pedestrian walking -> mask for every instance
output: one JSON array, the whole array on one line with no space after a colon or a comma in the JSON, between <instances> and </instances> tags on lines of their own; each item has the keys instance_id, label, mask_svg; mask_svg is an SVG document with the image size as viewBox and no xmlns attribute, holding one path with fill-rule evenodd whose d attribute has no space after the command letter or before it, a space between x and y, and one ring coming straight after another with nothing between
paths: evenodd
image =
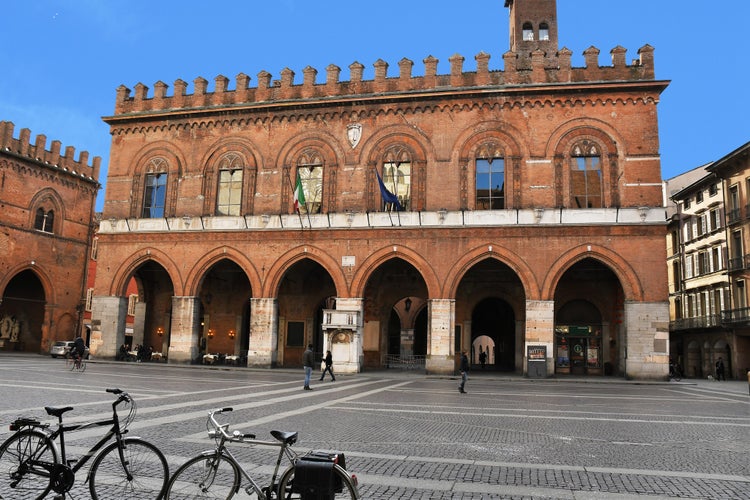
<instances>
[{"instance_id":1,"label":"pedestrian walking","mask_svg":"<svg viewBox=\"0 0 750 500\"><path fill-rule=\"evenodd\" d=\"M323 372L320 378L320 382L324 380L326 372L330 373L331 377L331 381L333 382L335 381L335 377L332 370L332 355L330 350L328 350L324 359L325 367Z\"/></svg>"},{"instance_id":2,"label":"pedestrian walking","mask_svg":"<svg viewBox=\"0 0 750 500\"><path fill-rule=\"evenodd\" d=\"M715 364L716 376L716 380L718 381L722 380L726 380L724 372L725 370L724 363L722 357L719 357Z\"/></svg>"},{"instance_id":3,"label":"pedestrian walking","mask_svg":"<svg viewBox=\"0 0 750 500\"><path fill-rule=\"evenodd\" d=\"M484 370L485 368L486 363L487 359L487 353L486 351L482 351L479 355L479 360L481 365L481 369ZM481 345L480 348L481 350Z\"/></svg>"},{"instance_id":4,"label":"pedestrian walking","mask_svg":"<svg viewBox=\"0 0 750 500\"><path fill-rule=\"evenodd\" d=\"M469 362L467 352L463 350L460 361L460 366L459 370L461 374L461 382L458 388L459 392L463 394L466 393L465 389L465 385L468 378L469 366Z\"/></svg>"},{"instance_id":5,"label":"pedestrian walking","mask_svg":"<svg viewBox=\"0 0 750 500\"><path fill-rule=\"evenodd\" d=\"M312 352L313 344L308 344L307 348L304 352L303 357L303 365L305 372L304 386L304 390L313 390L310 386L310 381L312 373L314 360L313 350Z\"/></svg>"}]
</instances>

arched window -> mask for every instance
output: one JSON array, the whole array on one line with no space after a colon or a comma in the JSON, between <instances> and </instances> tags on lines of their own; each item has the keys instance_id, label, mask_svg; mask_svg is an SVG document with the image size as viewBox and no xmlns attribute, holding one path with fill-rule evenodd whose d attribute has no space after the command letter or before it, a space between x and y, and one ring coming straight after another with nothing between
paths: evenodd
<instances>
[{"instance_id":1,"label":"arched window","mask_svg":"<svg viewBox=\"0 0 750 500\"><path fill-rule=\"evenodd\" d=\"M216 215L238 216L241 214L243 181L243 171L244 167L242 158L235 153L228 153L222 157L219 163L219 170L216 209Z\"/></svg>"},{"instance_id":2,"label":"arched window","mask_svg":"<svg viewBox=\"0 0 750 500\"><path fill-rule=\"evenodd\" d=\"M385 152L381 176L386 189L397 197L400 204L403 210L409 211L411 206L412 166L411 156L408 150L401 146L395 146ZM383 202L384 211L393 209L392 204Z\"/></svg>"},{"instance_id":3,"label":"arched window","mask_svg":"<svg viewBox=\"0 0 750 500\"><path fill-rule=\"evenodd\" d=\"M311 213L309 214L321 213L322 209L323 191L323 159L321 154L315 149L306 149L300 155L297 161L297 175L302 186L302 190L304 197L304 203L299 206L300 213Z\"/></svg>"},{"instance_id":4,"label":"arched window","mask_svg":"<svg viewBox=\"0 0 750 500\"><path fill-rule=\"evenodd\" d=\"M532 24L530 22L526 22L523 24L522 31L522 36L524 41L533 41L534 39L534 33Z\"/></svg>"},{"instance_id":5,"label":"arched window","mask_svg":"<svg viewBox=\"0 0 750 500\"><path fill-rule=\"evenodd\" d=\"M549 39L549 28L547 23L541 23L539 27L539 40L542 41L548 41Z\"/></svg>"},{"instance_id":6,"label":"arched window","mask_svg":"<svg viewBox=\"0 0 750 500\"><path fill-rule=\"evenodd\" d=\"M486 144L479 148L476 156L475 185L475 208L478 210L484 210L501 209L505 208L504 185L505 181L504 160L504 155L502 150L496 144Z\"/></svg>"},{"instance_id":7,"label":"arched window","mask_svg":"<svg viewBox=\"0 0 750 500\"><path fill-rule=\"evenodd\" d=\"M570 162L570 191L572 208L601 208L603 204L603 177L601 167L601 152L596 144L588 140L584 140L575 144L572 148Z\"/></svg>"},{"instance_id":8,"label":"arched window","mask_svg":"<svg viewBox=\"0 0 750 500\"><path fill-rule=\"evenodd\" d=\"M52 210L47 211L41 207L37 209L35 217L34 228L41 231L49 233L53 233L54 229L54 211Z\"/></svg>"},{"instance_id":9,"label":"arched window","mask_svg":"<svg viewBox=\"0 0 750 500\"><path fill-rule=\"evenodd\" d=\"M144 183L144 197L142 213L142 218L159 218L164 217L165 211L168 163L162 158L155 158L150 160L147 168L147 172Z\"/></svg>"}]
</instances>

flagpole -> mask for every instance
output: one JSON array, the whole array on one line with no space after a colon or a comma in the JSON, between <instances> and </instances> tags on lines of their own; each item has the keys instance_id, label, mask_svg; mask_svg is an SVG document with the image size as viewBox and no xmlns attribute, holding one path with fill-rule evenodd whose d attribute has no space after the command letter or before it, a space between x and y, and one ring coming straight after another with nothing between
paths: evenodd
<instances>
[{"instance_id":1,"label":"flagpole","mask_svg":"<svg viewBox=\"0 0 750 500\"><path fill-rule=\"evenodd\" d=\"M290 175L288 178L292 191L292 192L294 196L295 188L295 184L292 182L291 177L291 168L290 171ZM296 210L299 220L301 229L305 229L304 228L302 221L301 215L298 208Z\"/></svg>"}]
</instances>

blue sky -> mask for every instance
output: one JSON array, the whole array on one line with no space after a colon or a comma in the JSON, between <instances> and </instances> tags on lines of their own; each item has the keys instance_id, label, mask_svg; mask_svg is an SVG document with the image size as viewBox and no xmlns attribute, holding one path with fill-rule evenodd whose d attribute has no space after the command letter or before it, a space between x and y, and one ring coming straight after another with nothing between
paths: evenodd
<instances>
[{"instance_id":1,"label":"blue sky","mask_svg":"<svg viewBox=\"0 0 750 500\"><path fill-rule=\"evenodd\" d=\"M132 0L126 3L103 0L4 0L0 27L0 119L14 122L16 138L21 127L46 136L48 150L53 139L103 158L100 182L105 185L110 142L109 128L100 118L114 112L115 90L121 83L132 89L140 81L153 90L153 84L160 80L170 85L178 78L190 83L199 76L206 78L212 91L215 76L228 76L231 88L238 72L251 76L252 87L260 70L267 70L276 80L286 66L295 72L295 83L302 83L302 69L310 65L318 70L318 83L325 80L325 67L332 63L342 68L341 80L349 80L349 65L357 60L365 66L365 79L373 78L373 63L380 58L389 64L388 76L398 75L398 61L405 57L415 61L413 74L423 74L423 59L429 55L439 58L438 74L449 73L448 57L459 53L466 58L464 69L475 70L474 56L481 51L491 54L490 69L503 69L502 54L509 49L508 13L503 0L427 1L380 0L376 2L329 0L277 0L273 1L233 0L218 2ZM744 25L750 17L750 0L558 0L559 43L573 51L573 66L584 66L582 52L592 45L600 49L600 65L611 65L609 51L619 44L627 49L627 61L637 58L638 49L648 43L655 48L656 79L672 80L658 105L663 179L718 159L750 140L750 65L747 61L750 45ZM104 188L98 197L97 210L102 210Z\"/></svg>"}]
</instances>

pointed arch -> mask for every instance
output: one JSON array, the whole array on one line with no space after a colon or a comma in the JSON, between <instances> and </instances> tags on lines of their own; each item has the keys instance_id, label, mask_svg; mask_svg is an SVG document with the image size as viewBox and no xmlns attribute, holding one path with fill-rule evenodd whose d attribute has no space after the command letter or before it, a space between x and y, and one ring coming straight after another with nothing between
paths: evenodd
<instances>
[{"instance_id":1,"label":"pointed arch","mask_svg":"<svg viewBox=\"0 0 750 500\"><path fill-rule=\"evenodd\" d=\"M65 219L65 204L57 191L52 188L44 188L37 192L30 201L29 206L29 215L28 228L39 230L49 233L62 234L62 224Z\"/></svg>"},{"instance_id":2,"label":"pointed arch","mask_svg":"<svg viewBox=\"0 0 750 500\"><path fill-rule=\"evenodd\" d=\"M284 206L289 207L290 214L293 203L292 183L296 176L296 168L305 165L310 166L314 165L322 168L320 211L324 213L337 211L337 184L339 165L344 165L345 153L340 143L333 135L317 131L303 134L294 137L282 146L276 161L283 169L281 184L281 200L287 200Z\"/></svg>"},{"instance_id":3,"label":"pointed arch","mask_svg":"<svg viewBox=\"0 0 750 500\"><path fill-rule=\"evenodd\" d=\"M199 292L202 280L213 265L223 260L228 260L238 265L244 272L250 284L253 294L260 293L262 286L262 282L257 269L244 253L236 248L223 246L212 250L204 254L187 273L185 281L185 291L188 296L197 296Z\"/></svg>"},{"instance_id":4,"label":"pointed arch","mask_svg":"<svg viewBox=\"0 0 750 500\"><path fill-rule=\"evenodd\" d=\"M238 137L227 137L219 140L210 145L200 164L202 170L203 180L201 192L204 196L203 215L211 215L218 214L217 203L221 170L241 171L241 183L242 187L241 200L239 204L239 214L230 215L243 215L253 213L253 204L258 170L262 168L262 156L254 143L244 138Z\"/></svg>"},{"instance_id":5,"label":"pointed arch","mask_svg":"<svg viewBox=\"0 0 750 500\"><path fill-rule=\"evenodd\" d=\"M164 207L164 216L169 217L174 216L177 202L177 192L180 180L184 174L187 163L184 153L173 143L165 141L157 141L144 147L133 156L135 166L133 170L132 183L133 200L130 209L130 217L140 218L143 213L147 175L166 175Z\"/></svg>"},{"instance_id":6,"label":"pointed arch","mask_svg":"<svg viewBox=\"0 0 750 500\"><path fill-rule=\"evenodd\" d=\"M434 161L436 157L433 145L430 140L421 130L405 125L399 124L385 127L377 131L362 145L361 156L366 169L365 178L366 207L370 210L377 210L382 207L378 182L375 173L375 168L379 169L386 163L408 162L408 173L409 177L408 192L409 206L406 210L419 211L426 209L426 175L428 162ZM393 193L401 197L408 195L403 193Z\"/></svg>"},{"instance_id":7,"label":"pointed arch","mask_svg":"<svg viewBox=\"0 0 750 500\"><path fill-rule=\"evenodd\" d=\"M526 154L523 150L522 145L514 138L522 135L506 123L495 121L486 121L466 129L460 135L454 144L453 163L458 165L460 172L460 202L462 209L477 209L476 203L477 175L476 160L481 159L489 160L502 158L504 165L504 208L518 207L520 200L519 195L520 189L520 160Z\"/></svg>"},{"instance_id":8,"label":"pointed arch","mask_svg":"<svg viewBox=\"0 0 750 500\"><path fill-rule=\"evenodd\" d=\"M286 252L277 259L269 269L260 296L272 298L277 297L280 285L285 272L294 264L305 259L310 259L323 267L329 275L333 281L336 289L337 296L342 297L349 297L349 289L346 280L341 271L339 263L329 254L320 248L310 245L301 245Z\"/></svg>"},{"instance_id":9,"label":"pointed arch","mask_svg":"<svg viewBox=\"0 0 750 500\"><path fill-rule=\"evenodd\" d=\"M36 265L32 262L26 263L15 266L7 271L0 280L0 298L2 298L9 283L20 273L28 270L32 272L39 280L42 286L45 297L48 304L54 304L58 303L57 294L51 278L40 266Z\"/></svg>"},{"instance_id":10,"label":"pointed arch","mask_svg":"<svg viewBox=\"0 0 750 500\"><path fill-rule=\"evenodd\" d=\"M642 284L637 274L631 265L626 260L616 253L602 246L589 244L576 247L561 255L549 270L545 277L541 290L541 300L554 300L555 293L557 286L565 272L575 263L590 258L598 261L612 270L619 280L623 290L625 300L638 301L644 301L644 292Z\"/></svg>"},{"instance_id":11,"label":"pointed arch","mask_svg":"<svg viewBox=\"0 0 750 500\"><path fill-rule=\"evenodd\" d=\"M127 296L127 291L130 279L140 266L141 266L150 260L164 268L168 275L174 289L174 296L185 296L185 289L179 268L172 258L164 252L151 246L140 250L128 258L124 259L123 264L116 270L110 283L110 287L108 294L112 296Z\"/></svg>"},{"instance_id":12,"label":"pointed arch","mask_svg":"<svg viewBox=\"0 0 750 500\"><path fill-rule=\"evenodd\" d=\"M354 297L363 297L368 279L379 266L389 260L395 258L399 258L415 267L419 272L426 285L428 294L428 298L444 298L441 294L441 288L440 283L433 267L417 252L401 245L393 245L373 251L367 259L359 266L352 280L351 289Z\"/></svg>"},{"instance_id":13,"label":"pointed arch","mask_svg":"<svg viewBox=\"0 0 750 500\"><path fill-rule=\"evenodd\" d=\"M471 268L480 261L490 258L506 265L513 270L522 284L527 300L539 300L540 294L540 289L534 272L518 254L496 243L490 243L477 247L467 252L451 267L445 280L444 289L442 293L444 297L455 297L462 279Z\"/></svg>"}]
</instances>

